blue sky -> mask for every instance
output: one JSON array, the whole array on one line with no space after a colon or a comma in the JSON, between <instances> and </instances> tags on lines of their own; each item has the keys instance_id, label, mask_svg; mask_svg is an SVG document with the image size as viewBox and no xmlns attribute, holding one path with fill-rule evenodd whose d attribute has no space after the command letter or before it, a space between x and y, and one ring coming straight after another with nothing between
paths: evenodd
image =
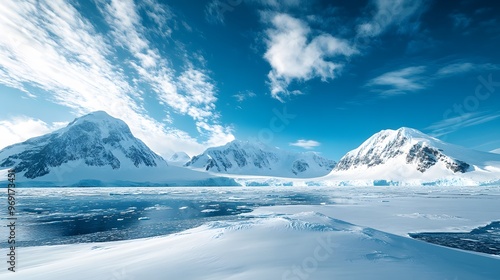
<instances>
[{"instance_id":1,"label":"blue sky","mask_svg":"<svg viewBox=\"0 0 500 280\"><path fill-rule=\"evenodd\" d=\"M181 1L177 0L11 1L0 1L0 105L1 147L61 128L75 117L92 111L103 110L127 122L135 135L166 158L178 150L194 155L211 146L221 145L234 139L263 141L268 144L297 151L313 150L336 160L381 129L396 129L403 126L415 128L449 142L486 151L500 148L500 23L498 17L500 6L496 1L449 1L371 0L364 1L234 0Z\"/></svg>"}]
</instances>

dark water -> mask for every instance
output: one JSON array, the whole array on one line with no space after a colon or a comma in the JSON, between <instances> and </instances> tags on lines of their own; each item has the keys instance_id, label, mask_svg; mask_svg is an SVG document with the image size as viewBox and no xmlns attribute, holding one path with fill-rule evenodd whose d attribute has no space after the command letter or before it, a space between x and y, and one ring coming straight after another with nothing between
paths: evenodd
<instances>
[{"instance_id":1,"label":"dark water","mask_svg":"<svg viewBox=\"0 0 500 280\"><path fill-rule=\"evenodd\" d=\"M198 226L210 221L218 221L232 219L248 219L237 215L250 212L256 207L277 205L320 204L328 198L306 193L284 192L236 197L230 193L202 192L178 192L134 193L112 192L102 195L62 193L53 195L45 193L41 196L27 196L18 198L17 246L31 246L124 240L156 236L174 233ZM1 246L7 245L2 241Z\"/></svg>"},{"instance_id":2,"label":"dark water","mask_svg":"<svg viewBox=\"0 0 500 280\"><path fill-rule=\"evenodd\" d=\"M500 221L495 221L486 226L477 228L469 232L457 233L435 232L412 233L408 234L413 238L436 244L454 248L491 254L500 255Z\"/></svg>"}]
</instances>

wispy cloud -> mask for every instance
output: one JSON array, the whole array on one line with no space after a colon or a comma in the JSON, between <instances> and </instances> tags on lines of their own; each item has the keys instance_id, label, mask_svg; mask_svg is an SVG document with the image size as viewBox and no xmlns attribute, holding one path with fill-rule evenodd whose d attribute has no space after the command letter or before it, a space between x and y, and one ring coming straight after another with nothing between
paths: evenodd
<instances>
[{"instance_id":1,"label":"wispy cloud","mask_svg":"<svg viewBox=\"0 0 500 280\"><path fill-rule=\"evenodd\" d=\"M166 37L170 37L173 31L170 24L174 25L175 23L173 19L175 15L168 6L159 3L153 0L143 0L137 3L142 6L146 13L149 18L155 23L156 33Z\"/></svg>"},{"instance_id":2,"label":"wispy cloud","mask_svg":"<svg viewBox=\"0 0 500 280\"><path fill-rule=\"evenodd\" d=\"M295 146L300 147L306 149L312 149L316 147L320 146L320 143L316 141L312 140L308 140L300 139L293 143L289 143L290 146Z\"/></svg>"},{"instance_id":3,"label":"wispy cloud","mask_svg":"<svg viewBox=\"0 0 500 280\"><path fill-rule=\"evenodd\" d=\"M226 143L228 139L233 139L230 127L225 127L217 122L218 113L215 109L215 87L203 69L188 66L184 72L177 74L168 67L170 62L148 41L141 23L143 19L133 1L96 1L98 6L110 28L110 33L101 33L69 2L62 0L29 2L3 0L0 12L0 21L3 36L0 36L0 83L27 92L26 88L37 88L43 90L43 98L68 107L76 116L96 110L104 110L114 116L124 120L131 126L132 132L160 154L167 154L181 150L194 154L202 151L208 143ZM143 107L142 89L137 87L137 82L150 84L159 97L174 112L191 116L198 129L206 136L206 141L202 142L180 130L166 126L148 115ZM123 61L136 69L137 74L124 72L122 62L115 60L120 47L132 55ZM148 5L145 9L155 10L164 9L158 3L148 0L142 5ZM152 20L167 34L165 19L153 18Z\"/></svg>"},{"instance_id":4,"label":"wispy cloud","mask_svg":"<svg viewBox=\"0 0 500 280\"><path fill-rule=\"evenodd\" d=\"M485 63L481 64L468 62L455 62L444 66L436 67L436 65L422 66L414 66L388 72L381 75L368 81L365 86L385 97L419 91L431 86L435 81L453 76L471 72L488 71L500 69L500 66L489 63Z\"/></svg>"},{"instance_id":5,"label":"wispy cloud","mask_svg":"<svg viewBox=\"0 0 500 280\"><path fill-rule=\"evenodd\" d=\"M457 116L441 120L433 124L426 128L427 132L429 130L431 135L437 137L452 133L462 128L473 126L481 124L492 121L500 117L500 113L497 112L493 113L482 113L477 112L473 113L467 113Z\"/></svg>"},{"instance_id":6,"label":"wispy cloud","mask_svg":"<svg viewBox=\"0 0 500 280\"><path fill-rule=\"evenodd\" d=\"M205 17L208 22L214 24L223 24L225 19L224 14L227 11L232 11L234 8L227 3L224 2L220 0L211 0L205 7Z\"/></svg>"},{"instance_id":7,"label":"wispy cloud","mask_svg":"<svg viewBox=\"0 0 500 280\"><path fill-rule=\"evenodd\" d=\"M210 0L206 5L204 11L205 15L205 19L210 23L215 24L225 24L225 18L228 13L232 12L240 6L244 1L245 4L254 5L266 9L271 9L277 11L284 11L290 8L294 8L305 5L304 1L296 0L230 0ZM315 1L310 0L308 4Z\"/></svg>"},{"instance_id":8,"label":"wispy cloud","mask_svg":"<svg viewBox=\"0 0 500 280\"><path fill-rule=\"evenodd\" d=\"M316 36L312 36L312 31L309 27L306 22L293 17L287 14L280 13L264 16L271 23L272 27L266 30L266 41L267 49L263 57L268 61L272 68L268 75L272 97L282 101L284 97L295 94L300 94L300 91L290 91L288 87L292 81L306 81L315 78L319 78L324 81L335 78L344 64L338 62L334 62L332 58L347 57L357 52L351 47L347 41L334 37L329 34L321 34Z\"/></svg>"},{"instance_id":9,"label":"wispy cloud","mask_svg":"<svg viewBox=\"0 0 500 280\"><path fill-rule=\"evenodd\" d=\"M415 67L409 67L398 70L385 73L371 80L366 84L368 87L372 87L375 91L380 93L384 95L389 95L402 94L419 90L424 88L424 80L422 76L426 69L426 66L417 66Z\"/></svg>"},{"instance_id":10,"label":"wispy cloud","mask_svg":"<svg viewBox=\"0 0 500 280\"><path fill-rule=\"evenodd\" d=\"M455 28L465 28L469 27L472 21L471 18L467 17L465 14L459 13L454 13L450 14L450 16L451 19Z\"/></svg>"},{"instance_id":11,"label":"wispy cloud","mask_svg":"<svg viewBox=\"0 0 500 280\"><path fill-rule=\"evenodd\" d=\"M473 71L487 71L499 69L500 67L491 63L479 64L467 62L460 62L458 63L453 63L445 66L439 69L436 73L437 77L449 76L461 74Z\"/></svg>"},{"instance_id":12,"label":"wispy cloud","mask_svg":"<svg viewBox=\"0 0 500 280\"><path fill-rule=\"evenodd\" d=\"M357 27L358 36L365 37L372 37L380 35L387 29L392 26L396 26L400 32L409 32L418 30L419 25L418 21L410 23L411 18L416 18L418 14L425 10L425 1L413 0L372 0L372 5L376 6L372 17L366 20Z\"/></svg>"},{"instance_id":13,"label":"wispy cloud","mask_svg":"<svg viewBox=\"0 0 500 280\"><path fill-rule=\"evenodd\" d=\"M240 92L232 96L236 99L236 101L241 103L242 102L247 99L251 98L256 97L256 94L254 92L250 91L246 91L244 92Z\"/></svg>"}]
</instances>

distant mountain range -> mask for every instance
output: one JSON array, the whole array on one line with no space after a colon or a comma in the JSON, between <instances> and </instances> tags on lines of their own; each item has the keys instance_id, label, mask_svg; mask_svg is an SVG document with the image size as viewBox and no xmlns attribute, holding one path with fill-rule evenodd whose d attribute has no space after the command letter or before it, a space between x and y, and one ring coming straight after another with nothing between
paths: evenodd
<instances>
[{"instance_id":1,"label":"distant mountain range","mask_svg":"<svg viewBox=\"0 0 500 280\"><path fill-rule=\"evenodd\" d=\"M314 152L295 153L266 145L262 143L254 143L235 140L223 146L219 147L209 148L203 153L192 158L186 165L187 167L198 168L208 171L219 173L231 174L268 176L294 178L309 178L323 176L329 173L335 166L335 161L329 160Z\"/></svg>"},{"instance_id":2,"label":"distant mountain range","mask_svg":"<svg viewBox=\"0 0 500 280\"><path fill-rule=\"evenodd\" d=\"M148 186L212 185L216 186L268 184L307 185L475 185L500 183L500 154L476 151L444 142L411 128L401 128L397 130L384 130L375 134L355 149L349 152L337 163L314 152L295 153L260 143L254 143L235 140L223 146L209 148L201 154L191 158L184 152L176 153L167 161L152 151L140 140L134 137L126 124L102 111L98 111L76 119L66 127L45 135L0 149L0 169L15 168L20 186Z\"/></svg>"}]
</instances>

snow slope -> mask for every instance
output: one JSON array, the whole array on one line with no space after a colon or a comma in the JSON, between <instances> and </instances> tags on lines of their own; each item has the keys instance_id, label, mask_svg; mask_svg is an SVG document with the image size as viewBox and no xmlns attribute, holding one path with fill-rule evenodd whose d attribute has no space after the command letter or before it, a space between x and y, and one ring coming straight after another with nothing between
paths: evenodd
<instances>
[{"instance_id":1,"label":"snow slope","mask_svg":"<svg viewBox=\"0 0 500 280\"><path fill-rule=\"evenodd\" d=\"M235 185L234 180L222 178L205 173L168 165L164 159L152 151L140 140L133 136L128 126L122 121L112 117L102 111L97 111L76 119L66 127L39 137L32 138L24 142L6 147L0 151L0 168L14 168L16 172L19 186L103 186L150 185Z\"/></svg>"},{"instance_id":2,"label":"snow slope","mask_svg":"<svg viewBox=\"0 0 500 280\"><path fill-rule=\"evenodd\" d=\"M242 219L234 221L215 221L193 229L162 237L115 242L18 248L19 266L16 274L0 269L0 278L31 280L94 279L98 280L149 279L218 279L375 279L497 279L500 269L500 257L443 247L405 237L405 232L423 230L441 230L452 224L472 226L486 219L497 216L498 190L478 189L416 189L386 188L347 189L317 188L310 192L328 194L330 198L325 205L307 205L267 207L242 215ZM282 189L253 189L247 193L244 189L200 189L201 193L221 193L243 198L249 195L257 199L271 192L277 196ZM401 230L401 235L393 233ZM299 192L306 190L294 189Z\"/></svg>"},{"instance_id":3,"label":"snow slope","mask_svg":"<svg viewBox=\"0 0 500 280\"><path fill-rule=\"evenodd\" d=\"M235 140L223 146L208 149L202 154L194 157L185 165L189 167L195 168L217 173L245 175L254 175L295 178L306 178L323 176L329 173L336 162L324 158L314 152L295 153L268 146L262 143L253 143L246 141L241 141Z\"/></svg>"}]
</instances>

